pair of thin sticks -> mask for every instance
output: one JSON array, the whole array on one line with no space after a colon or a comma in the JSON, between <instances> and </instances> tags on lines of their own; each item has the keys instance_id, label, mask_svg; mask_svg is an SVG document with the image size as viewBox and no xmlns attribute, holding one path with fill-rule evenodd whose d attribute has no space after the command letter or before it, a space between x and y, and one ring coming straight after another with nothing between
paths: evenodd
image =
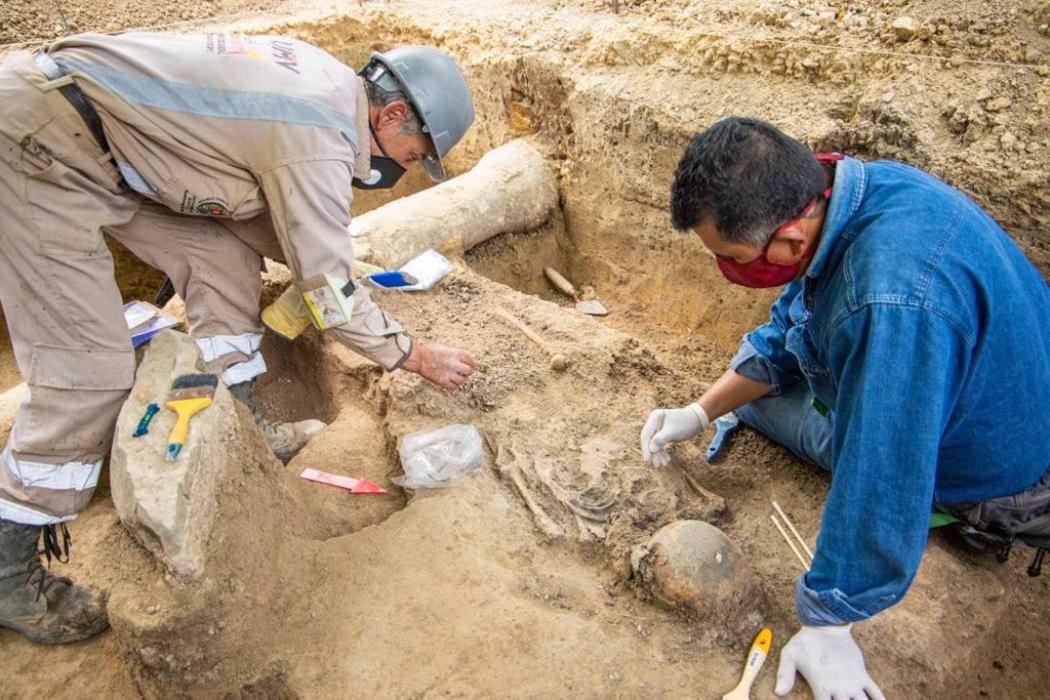
<instances>
[{"instance_id":1,"label":"pair of thin sticks","mask_svg":"<svg viewBox=\"0 0 1050 700\"><path fill-rule=\"evenodd\" d=\"M770 518L801 564L804 572L808 572L812 564L814 555L792 522L776 501L771 501L776 513L780 515L787 527L796 539L794 541L774 514L770 514ZM796 545L796 540L808 557L804 557L802 553Z\"/></svg>"}]
</instances>

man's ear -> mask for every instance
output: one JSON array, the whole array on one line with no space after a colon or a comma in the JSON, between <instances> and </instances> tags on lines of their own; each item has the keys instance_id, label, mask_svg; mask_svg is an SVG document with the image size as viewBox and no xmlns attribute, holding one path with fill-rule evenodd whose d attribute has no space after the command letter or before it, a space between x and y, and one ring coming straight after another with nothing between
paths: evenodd
<instances>
[{"instance_id":1,"label":"man's ear","mask_svg":"<svg viewBox=\"0 0 1050 700\"><path fill-rule=\"evenodd\" d=\"M404 120L407 110L407 106L405 101L397 100L382 107L379 114L378 123L378 128L383 128L392 125L398 125Z\"/></svg>"},{"instance_id":2,"label":"man's ear","mask_svg":"<svg viewBox=\"0 0 1050 700\"><path fill-rule=\"evenodd\" d=\"M774 233L773 241L779 245L770 246L767 256L771 262L785 264L796 262L805 253L810 242L802 229L801 222L796 222L780 228Z\"/></svg>"}]
</instances>

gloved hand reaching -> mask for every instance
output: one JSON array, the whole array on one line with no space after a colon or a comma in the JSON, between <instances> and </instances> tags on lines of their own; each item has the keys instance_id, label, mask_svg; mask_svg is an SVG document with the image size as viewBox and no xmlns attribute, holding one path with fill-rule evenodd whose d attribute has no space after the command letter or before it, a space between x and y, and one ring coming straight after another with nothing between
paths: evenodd
<instances>
[{"instance_id":1,"label":"gloved hand reaching","mask_svg":"<svg viewBox=\"0 0 1050 700\"><path fill-rule=\"evenodd\" d=\"M666 449L673 443L693 439L708 427L710 421L704 410L696 402L683 408L675 409L659 409L652 411L641 433L641 447L643 459L657 468L662 468L670 464L670 454Z\"/></svg>"},{"instance_id":2,"label":"gloved hand reaching","mask_svg":"<svg viewBox=\"0 0 1050 700\"><path fill-rule=\"evenodd\" d=\"M777 696L784 696L790 692L795 682L796 672L802 675L810 687L816 700L866 700L885 700L884 695L868 674L862 652L851 636L851 625L838 626L802 627L781 651L775 690Z\"/></svg>"}]
</instances>

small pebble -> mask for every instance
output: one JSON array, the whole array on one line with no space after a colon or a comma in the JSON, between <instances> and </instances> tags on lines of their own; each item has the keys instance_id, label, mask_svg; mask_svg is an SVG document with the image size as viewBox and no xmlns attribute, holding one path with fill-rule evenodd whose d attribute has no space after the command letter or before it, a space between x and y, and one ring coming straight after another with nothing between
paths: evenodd
<instances>
[{"instance_id":1,"label":"small pebble","mask_svg":"<svg viewBox=\"0 0 1050 700\"><path fill-rule=\"evenodd\" d=\"M570 363L569 359L564 354L558 353L551 358L550 366L553 371L560 372L565 370L569 367Z\"/></svg>"},{"instance_id":2,"label":"small pebble","mask_svg":"<svg viewBox=\"0 0 1050 700\"><path fill-rule=\"evenodd\" d=\"M918 23L914 18L903 16L898 18L892 23L891 27L899 40L904 41L911 39L916 33L918 27Z\"/></svg>"},{"instance_id":3,"label":"small pebble","mask_svg":"<svg viewBox=\"0 0 1050 700\"><path fill-rule=\"evenodd\" d=\"M1008 108L1012 105L1012 101L1009 97L1003 96L989 101L984 105L985 109L990 112L997 112L1002 111Z\"/></svg>"}]
</instances>

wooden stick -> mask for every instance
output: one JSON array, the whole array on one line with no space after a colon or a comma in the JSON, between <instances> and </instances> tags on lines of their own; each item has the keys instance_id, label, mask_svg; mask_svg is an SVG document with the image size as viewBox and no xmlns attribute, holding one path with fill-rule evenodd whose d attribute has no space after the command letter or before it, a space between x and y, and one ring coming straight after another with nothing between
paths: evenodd
<instances>
[{"instance_id":1,"label":"wooden stick","mask_svg":"<svg viewBox=\"0 0 1050 700\"><path fill-rule=\"evenodd\" d=\"M793 542L787 532L779 522L774 514L770 514L770 518L787 543L798 559L805 573L809 571L809 567L800 551L798 549Z\"/></svg>"},{"instance_id":2,"label":"wooden stick","mask_svg":"<svg viewBox=\"0 0 1050 700\"><path fill-rule=\"evenodd\" d=\"M811 566L814 558L814 554L807 545L805 540L800 534L790 519L776 501L771 501L773 506L790 530L795 536L808 556Z\"/></svg>"}]
</instances>

